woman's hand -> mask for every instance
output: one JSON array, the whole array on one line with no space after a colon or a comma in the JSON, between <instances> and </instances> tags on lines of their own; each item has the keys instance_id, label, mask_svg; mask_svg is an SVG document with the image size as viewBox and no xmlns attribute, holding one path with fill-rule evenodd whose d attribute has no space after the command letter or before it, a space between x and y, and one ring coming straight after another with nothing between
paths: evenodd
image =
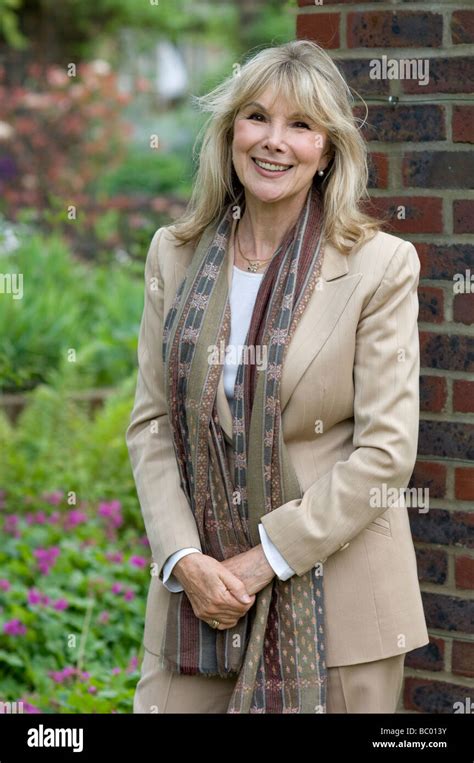
<instances>
[{"instance_id":1,"label":"woman's hand","mask_svg":"<svg viewBox=\"0 0 474 763\"><path fill-rule=\"evenodd\" d=\"M173 568L173 574L183 586L196 616L210 624L212 620L219 620L218 630L223 630L235 626L240 618L248 611L255 601L255 595L249 595L245 585L233 571L225 566L226 562L222 563L212 557L199 553L193 553L182 558Z\"/></svg>"},{"instance_id":2,"label":"woman's hand","mask_svg":"<svg viewBox=\"0 0 474 763\"><path fill-rule=\"evenodd\" d=\"M275 576L275 572L267 560L261 543L248 551L237 555L220 563L229 570L244 584L245 588L249 594L255 594L267 586Z\"/></svg>"}]
</instances>

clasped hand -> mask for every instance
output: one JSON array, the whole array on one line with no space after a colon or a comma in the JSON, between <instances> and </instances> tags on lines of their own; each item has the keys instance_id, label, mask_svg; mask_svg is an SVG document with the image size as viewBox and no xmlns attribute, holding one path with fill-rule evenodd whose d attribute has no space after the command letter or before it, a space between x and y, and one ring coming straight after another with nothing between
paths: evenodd
<instances>
[{"instance_id":1,"label":"clasped hand","mask_svg":"<svg viewBox=\"0 0 474 763\"><path fill-rule=\"evenodd\" d=\"M217 629L222 630L235 626L240 618L248 611L255 601L255 595L270 583L275 573L266 558L260 543L248 551L221 562L207 555L196 553L185 556L174 566L173 573L183 586L196 616L209 623L214 619L220 623Z\"/></svg>"}]
</instances>

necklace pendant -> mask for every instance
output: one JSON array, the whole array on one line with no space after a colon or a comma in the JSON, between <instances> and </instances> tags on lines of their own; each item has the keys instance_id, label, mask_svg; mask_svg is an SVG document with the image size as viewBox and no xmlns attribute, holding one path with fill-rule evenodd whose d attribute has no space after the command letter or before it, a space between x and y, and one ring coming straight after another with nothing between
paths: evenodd
<instances>
[{"instance_id":1,"label":"necklace pendant","mask_svg":"<svg viewBox=\"0 0 474 763\"><path fill-rule=\"evenodd\" d=\"M248 265L248 271L256 273L258 269L258 264L257 262L253 262Z\"/></svg>"}]
</instances>

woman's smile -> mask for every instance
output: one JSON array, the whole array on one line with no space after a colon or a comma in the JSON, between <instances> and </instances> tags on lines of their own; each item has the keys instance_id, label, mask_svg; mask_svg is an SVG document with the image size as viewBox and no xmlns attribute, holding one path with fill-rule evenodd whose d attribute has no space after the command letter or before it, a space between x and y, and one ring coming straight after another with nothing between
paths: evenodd
<instances>
[{"instance_id":1,"label":"woman's smile","mask_svg":"<svg viewBox=\"0 0 474 763\"><path fill-rule=\"evenodd\" d=\"M282 176L292 169L293 165L289 164L288 165L275 162L269 160L265 160L254 157L251 158L255 165L256 171L261 175L265 177L273 178Z\"/></svg>"}]
</instances>

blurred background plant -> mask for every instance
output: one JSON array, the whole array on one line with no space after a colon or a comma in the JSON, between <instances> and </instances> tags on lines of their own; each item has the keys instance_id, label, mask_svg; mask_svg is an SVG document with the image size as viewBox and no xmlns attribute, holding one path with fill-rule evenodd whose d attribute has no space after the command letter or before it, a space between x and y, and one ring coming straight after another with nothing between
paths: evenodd
<instances>
[{"instance_id":1,"label":"blurred background plant","mask_svg":"<svg viewBox=\"0 0 474 763\"><path fill-rule=\"evenodd\" d=\"M129 0L0 0L0 483L0 700L23 700L26 712L131 712L139 665L144 613L151 561L124 439L133 402L136 379L138 331L143 304L143 264L154 231L179 217L189 197L194 169L191 149L205 117L194 110L189 95L203 93L232 72L247 50L293 38L296 0L160 0L141 3ZM16 299L8 285L14 276L23 278L23 296Z\"/></svg>"}]
</instances>

